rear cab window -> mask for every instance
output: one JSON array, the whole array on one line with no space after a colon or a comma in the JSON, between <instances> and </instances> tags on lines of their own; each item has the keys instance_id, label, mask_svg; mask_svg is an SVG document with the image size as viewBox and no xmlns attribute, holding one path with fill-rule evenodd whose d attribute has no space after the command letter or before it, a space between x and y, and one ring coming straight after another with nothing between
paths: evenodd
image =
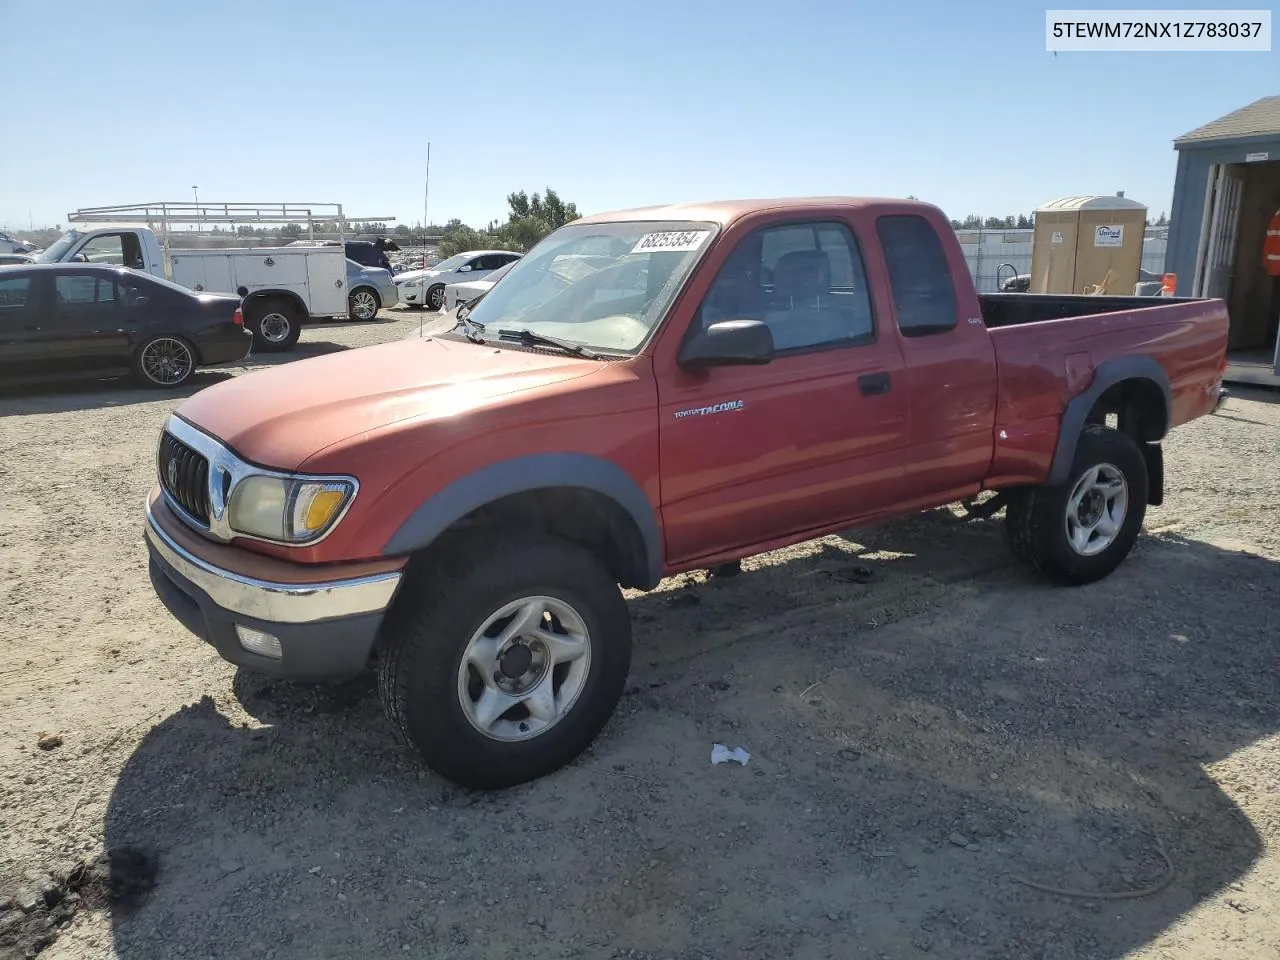
<instances>
[{"instance_id":1,"label":"rear cab window","mask_svg":"<svg viewBox=\"0 0 1280 960\"><path fill-rule=\"evenodd\" d=\"M899 331L903 337L919 337L949 332L958 325L958 305L954 281L941 240L932 224L919 215L886 215L877 218L876 229L886 262Z\"/></svg>"}]
</instances>

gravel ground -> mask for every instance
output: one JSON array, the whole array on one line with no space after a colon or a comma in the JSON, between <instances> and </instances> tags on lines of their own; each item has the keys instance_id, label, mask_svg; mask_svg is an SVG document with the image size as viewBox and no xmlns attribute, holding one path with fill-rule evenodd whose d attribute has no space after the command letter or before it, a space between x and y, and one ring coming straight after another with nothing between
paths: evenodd
<instances>
[{"instance_id":1,"label":"gravel ground","mask_svg":"<svg viewBox=\"0 0 1280 960\"><path fill-rule=\"evenodd\" d=\"M631 600L637 643L627 695L599 742L570 769L502 794L466 793L425 772L393 737L367 682L320 689L276 683L230 667L171 619L150 591L141 534L141 503L152 481L155 436L175 396L95 384L0 395L0 611L0 957L45 947L42 958L583 957L700 960L707 958L1259 958L1280 956L1280 702L1274 629L1280 604L1280 395L1240 394L1220 414L1177 431L1167 444L1168 494L1131 559L1109 580L1083 589L1048 588L1013 564L996 521L961 523L947 510L754 558L736 580L683 575ZM422 317L390 310L378 324L315 324L287 360L405 336ZM714 741L750 750L748 766L709 764ZM201 373L194 390L242 370Z\"/></svg>"}]
</instances>

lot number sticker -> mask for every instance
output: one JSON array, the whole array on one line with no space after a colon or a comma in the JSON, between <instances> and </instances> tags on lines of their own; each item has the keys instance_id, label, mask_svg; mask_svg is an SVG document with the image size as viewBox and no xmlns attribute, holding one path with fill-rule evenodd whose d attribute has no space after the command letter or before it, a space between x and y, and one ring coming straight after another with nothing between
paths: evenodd
<instances>
[{"instance_id":1,"label":"lot number sticker","mask_svg":"<svg viewBox=\"0 0 1280 960\"><path fill-rule=\"evenodd\" d=\"M655 252L686 252L698 249L709 235L709 231L698 231L675 231L646 234L639 238L632 250L632 254Z\"/></svg>"}]
</instances>

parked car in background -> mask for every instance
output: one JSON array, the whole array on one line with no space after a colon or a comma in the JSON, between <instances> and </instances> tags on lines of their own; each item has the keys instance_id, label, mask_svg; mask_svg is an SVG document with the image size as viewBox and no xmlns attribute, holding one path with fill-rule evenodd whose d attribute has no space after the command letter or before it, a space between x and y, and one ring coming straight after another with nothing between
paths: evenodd
<instances>
[{"instance_id":1,"label":"parked car in background","mask_svg":"<svg viewBox=\"0 0 1280 960\"><path fill-rule=\"evenodd\" d=\"M316 317L346 317L349 310L344 258L340 246L323 244L235 248L182 248L166 251L151 227L123 226L80 231L72 229L32 259L39 263L78 263L127 266L159 278L166 278L196 292L234 293L242 297L247 327L254 333L256 347L263 352L288 351L298 340L302 324Z\"/></svg>"},{"instance_id":2,"label":"parked car in background","mask_svg":"<svg viewBox=\"0 0 1280 960\"><path fill-rule=\"evenodd\" d=\"M474 300L488 292L498 280L510 270L516 261L512 261L506 265L497 269L480 279L473 279L447 284L445 288L445 310L455 310L460 304Z\"/></svg>"},{"instance_id":3,"label":"parked car in background","mask_svg":"<svg viewBox=\"0 0 1280 960\"><path fill-rule=\"evenodd\" d=\"M494 271L521 258L521 254L509 251L491 250L479 250L460 253L446 259L424 270L407 271L395 276L394 282L399 288L399 301L413 308L428 307L433 310L439 310L445 305L445 288L449 283L464 280L482 279Z\"/></svg>"},{"instance_id":4,"label":"parked car in background","mask_svg":"<svg viewBox=\"0 0 1280 960\"><path fill-rule=\"evenodd\" d=\"M374 239L362 239L341 241L335 240L292 240L285 246L292 247L343 247L346 258L364 266L381 268L394 273L394 267L385 251L399 251L399 246L384 238L380 240Z\"/></svg>"},{"instance_id":5,"label":"parked car in background","mask_svg":"<svg viewBox=\"0 0 1280 960\"><path fill-rule=\"evenodd\" d=\"M366 321L374 319L380 308L395 306L398 301L398 290L393 282L391 272L386 269L364 266L351 259L347 259L348 314L351 320Z\"/></svg>"},{"instance_id":6,"label":"parked car in background","mask_svg":"<svg viewBox=\"0 0 1280 960\"><path fill-rule=\"evenodd\" d=\"M0 230L0 253L4 253L25 254L34 252L39 249L37 245L29 241L24 241L13 237Z\"/></svg>"},{"instance_id":7,"label":"parked car in background","mask_svg":"<svg viewBox=\"0 0 1280 960\"><path fill-rule=\"evenodd\" d=\"M185 384L197 368L237 362L249 356L254 336L245 329L239 296L195 293L172 282L120 267L79 264L33 265L0 267L0 382L7 384L41 380L132 375L148 387L173 388Z\"/></svg>"}]
</instances>

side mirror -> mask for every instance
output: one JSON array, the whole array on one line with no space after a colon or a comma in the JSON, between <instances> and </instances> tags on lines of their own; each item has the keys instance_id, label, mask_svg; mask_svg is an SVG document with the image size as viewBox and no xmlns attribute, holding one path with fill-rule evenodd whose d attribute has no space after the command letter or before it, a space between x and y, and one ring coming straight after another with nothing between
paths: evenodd
<instances>
[{"instance_id":1,"label":"side mirror","mask_svg":"<svg viewBox=\"0 0 1280 960\"><path fill-rule=\"evenodd\" d=\"M472 270L471 265L463 265L458 268L459 273L471 272Z\"/></svg>"},{"instance_id":2,"label":"side mirror","mask_svg":"<svg viewBox=\"0 0 1280 960\"><path fill-rule=\"evenodd\" d=\"M758 320L741 319L716 322L696 333L681 347L678 363L683 366L697 368L733 365L761 365L769 363L774 358L774 343L769 326Z\"/></svg>"}]
</instances>

